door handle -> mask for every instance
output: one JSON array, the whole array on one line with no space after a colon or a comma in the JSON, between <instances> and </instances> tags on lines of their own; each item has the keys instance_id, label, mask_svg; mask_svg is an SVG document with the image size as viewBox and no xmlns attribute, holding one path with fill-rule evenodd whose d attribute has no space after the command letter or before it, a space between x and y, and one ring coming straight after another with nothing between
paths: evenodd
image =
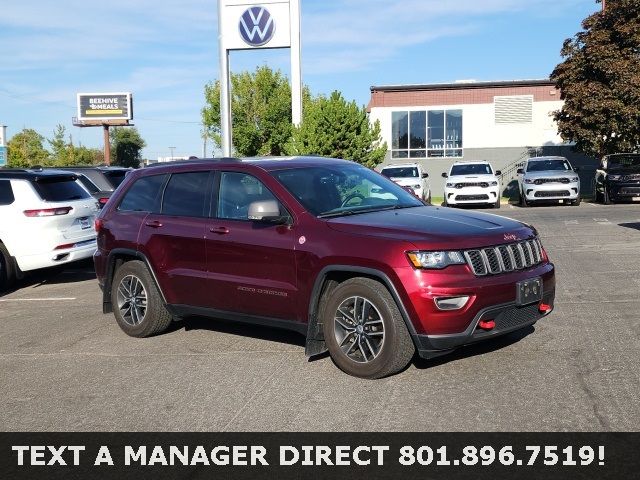
<instances>
[{"instance_id":1,"label":"door handle","mask_svg":"<svg viewBox=\"0 0 640 480\"><path fill-rule=\"evenodd\" d=\"M156 220L152 221L150 221L145 223L146 226L153 228L159 228L163 226L164 225L160 222Z\"/></svg>"},{"instance_id":2,"label":"door handle","mask_svg":"<svg viewBox=\"0 0 640 480\"><path fill-rule=\"evenodd\" d=\"M230 233L230 230L226 227L212 227L211 229L210 227L210 232L222 235Z\"/></svg>"}]
</instances>

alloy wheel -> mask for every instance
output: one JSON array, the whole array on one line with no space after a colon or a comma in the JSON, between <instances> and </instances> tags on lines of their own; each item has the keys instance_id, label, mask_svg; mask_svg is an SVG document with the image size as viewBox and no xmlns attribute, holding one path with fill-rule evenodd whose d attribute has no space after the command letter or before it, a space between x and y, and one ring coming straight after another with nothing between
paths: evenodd
<instances>
[{"instance_id":1,"label":"alloy wheel","mask_svg":"<svg viewBox=\"0 0 640 480\"><path fill-rule=\"evenodd\" d=\"M346 299L338 306L334 316L334 332L337 343L342 352L352 360L358 363L367 363L373 361L381 352L385 336L383 318L376 306L364 297L354 296Z\"/></svg>"},{"instance_id":2,"label":"alloy wheel","mask_svg":"<svg viewBox=\"0 0 640 480\"><path fill-rule=\"evenodd\" d=\"M144 320L147 310L147 293L140 279L133 275L127 275L121 281L118 287L117 294L117 298L118 308L123 320L128 324L132 326L137 326Z\"/></svg>"}]
</instances>

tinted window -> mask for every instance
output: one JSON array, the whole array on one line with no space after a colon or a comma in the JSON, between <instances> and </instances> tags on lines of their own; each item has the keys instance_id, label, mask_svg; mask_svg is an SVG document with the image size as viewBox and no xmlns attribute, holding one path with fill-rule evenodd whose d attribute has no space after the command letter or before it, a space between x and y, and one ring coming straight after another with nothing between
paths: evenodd
<instances>
[{"instance_id":1,"label":"tinted window","mask_svg":"<svg viewBox=\"0 0 640 480\"><path fill-rule=\"evenodd\" d=\"M640 155L631 155L617 155L611 156L606 158L606 164L605 168L609 167L608 168L612 170L621 170L626 169L635 170L640 168Z\"/></svg>"},{"instance_id":2,"label":"tinted window","mask_svg":"<svg viewBox=\"0 0 640 480\"><path fill-rule=\"evenodd\" d=\"M52 178L42 178L37 181L32 182L36 190L43 200L51 202L59 202L79 200L91 198L88 192L79 185L74 177L54 177Z\"/></svg>"},{"instance_id":3,"label":"tinted window","mask_svg":"<svg viewBox=\"0 0 640 480\"><path fill-rule=\"evenodd\" d=\"M296 197L305 208L315 215L335 216L370 211L398 208L416 207L424 205L416 197L386 178L366 168L359 166L333 166L295 168L273 172L274 176Z\"/></svg>"},{"instance_id":4,"label":"tinted window","mask_svg":"<svg viewBox=\"0 0 640 480\"><path fill-rule=\"evenodd\" d=\"M167 175L155 175L140 178L130 187L119 206L119 210L124 211L139 211L154 212L158 211L160 193L166 179Z\"/></svg>"},{"instance_id":5,"label":"tinted window","mask_svg":"<svg viewBox=\"0 0 640 480\"><path fill-rule=\"evenodd\" d=\"M104 174L108 180L112 185L114 189L117 188L124 179L128 171L129 170L103 170Z\"/></svg>"},{"instance_id":6,"label":"tinted window","mask_svg":"<svg viewBox=\"0 0 640 480\"><path fill-rule=\"evenodd\" d=\"M454 165L451 170L451 176L462 175L484 175L492 173L491 167L487 164L469 164L465 165Z\"/></svg>"},{"instance_id":7,"label":"tinted window","mask_svg":"<svg viewBox=\"0 0 640 480\"><path fill-rule=\"evenodd\" d=\"M527 172L552 171L567 171L572 170L567 160L561 159L552 159L548 160L538 160L529 162L527 166Z\"/></svg>"},{"instance_id":8,"label":"tinted window","mask_svg":"<svg viewBox=\"0 0 640 480\"><path fill-rule=\"evenodd\" d=\"M78 177L79 182L80 181L84 188L92 194L96 193L100 190L84 175L80 174Z\"/></svg>"},{"instance_id":9,"label":"tinted window","mask_svg":"<svg viewBox=\"0 0 640 480\"><path fill-rule=\"evenodd\" d=\"M411 177L418 178L418 171L417 167L395 167L393 168L384 168L381 172L383 175L389 178L402 178Z\"/></svg>"},{"instance_id":10,"label":"tinted window","mask_svg":"<svg viewBox=\"0 0 640 480\"><path fill-rule=\"evenodd\" d=\"M220 182L219 197L217 213L218 218L242 220L250 220L249 215L249 207L252 202L260 202L269 200L278 201L275 197L258 179L251 175L237 172L222 172ZM286 215L284 208L280 206L280 215Z\"/></svg>"},{"instance_id":11,"label":"tinted window","mask_svg":"<svg viewBox=\"0 0 640 480\"><path fill-rule=\"evenodd\" d=\"M10 181L8 180L0 180L0 206L4 205L8 205L12 204L15 200Z\"/></svg>"},{"instance_id":12,"label":"tinted window","mask_svg":"<svg viewBox=\"0 0 640 480\"><path fill-rule=\"evenodd\" d=\"M162 213L168 215L199 217L208 216L208 212L206 198L207 187L209 176L209 171L197 172L173 174L168 183L163 196L163 200Z\"/></svg>"}]
</instances>

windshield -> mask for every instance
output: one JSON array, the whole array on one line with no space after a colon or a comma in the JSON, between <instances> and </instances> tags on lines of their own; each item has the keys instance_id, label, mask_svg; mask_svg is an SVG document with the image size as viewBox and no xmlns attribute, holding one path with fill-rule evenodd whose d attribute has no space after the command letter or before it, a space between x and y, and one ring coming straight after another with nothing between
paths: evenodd
<instances>
[{"instance_id":1,"label":"windshield","mask_svg":"<svg viewBox=\"0 0 640 480\"><path fill-rule=\"evenodd\" d=\"M274 171L272 175L277 178L292 195L296 197L305 208L314 215L321 217L328 217L346 215L387 209L423 206L424 204L413 195L389 180L364 167L355 165L341 166L327 166L305 167Z\"/></svg>"},{"instance_id":2,"label":"windshield","mask_svg":"<svg viewBox=\"0 0 640 480\"><path fill-rule=\"evenodd\" d=\"M418 178L419 174L418 173L418 167L395 167L393 168L385 168L381 170L382 175L386 176L388 178L405 178L409 177Z\"/></svg>"},{"instance_id":3,"label":"windshield","mask_svg":"<svg viewBox=\"0 0 640 480\"><path fill-rule=\"evenodd\" d=\"M640 169L640 154L631 154L627 155L616 155L610 156L606 158L606 164L605 168L612 170L636 170Z\"/></svg>"},{"instance_id":4,"label":"windshield","mask_svg":"<svg viewBox=\"0 0 640 480\"><path fill-rule=\"evenodd\" d=\"M567 160L561 159L551 159L549 160L538 160L529 162L527 166L527 172L554 171L568 171L573 170Z\"/></svg>"},{"instance_id":5,"label":"windshield","mask_svg":"<svg viewBox=\"0 0 640 480\"><path fill-rule=\"evenodd\" d=\"M493 173L490 165L486 164L468 164L464 165L453 165L451 171L450 176L465 175L480 175L491 174Z\"/></svg>"}]
</instances>

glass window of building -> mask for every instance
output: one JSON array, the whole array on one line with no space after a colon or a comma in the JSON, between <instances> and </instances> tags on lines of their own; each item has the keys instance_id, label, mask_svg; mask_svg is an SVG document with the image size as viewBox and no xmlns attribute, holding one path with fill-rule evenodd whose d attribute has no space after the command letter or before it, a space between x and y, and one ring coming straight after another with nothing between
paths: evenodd
<instances>
[{"instance_id":1,"label":"glass window of building","mask_svg":"<svg viewBox=\"0 0 640 480\"><path fill-rule=\"evenodd\" d=\"M462 110L434 110L430 111L400 111L392 112L392 158L456 157L463 157L462 122Z\"/></svg>"}]
</instances>

